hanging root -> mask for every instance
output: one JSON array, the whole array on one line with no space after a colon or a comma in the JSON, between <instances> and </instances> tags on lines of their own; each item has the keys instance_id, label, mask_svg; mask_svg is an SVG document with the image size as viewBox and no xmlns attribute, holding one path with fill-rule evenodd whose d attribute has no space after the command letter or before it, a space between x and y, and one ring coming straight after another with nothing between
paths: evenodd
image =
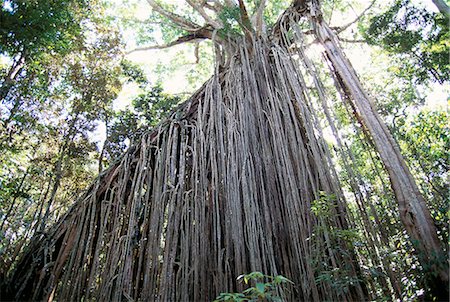
<instances>
[{"instance_id":1,"label":"hanging root","mask_svg":"<svg viewBox=\"0 0 450 302\"><path fill-rule=\"evenodd\" d=\"M306 97L304 84L290 55L280 48L260 41L254 43L251 58L243 47L225 72L215 74L195 95L172 114L171 118L143 136L140 143L130 148L120 160L101 175L88 191L61 220L44 234L37 234L20 260L11 271L3 299L79 301L83 300L199 301L213 300L219 293L243 289L234 279L241 273L259 271L273 275L281 274L294 281L295 287L281 294L289 301L308 300L358 301L366 299L365 288L357 281L343 290L319 279L326 273L333 278L345 271L345 276L359 280L358 266L349 244L334 238L330 230L345 230L348 224L345 204L326 146L320 135L320 128ZM325 220L311 213L311 203L325 196L336 196L329 199L331 214ZM317 263L322 263L320 272Z\"/></svg>"}]
</instances>

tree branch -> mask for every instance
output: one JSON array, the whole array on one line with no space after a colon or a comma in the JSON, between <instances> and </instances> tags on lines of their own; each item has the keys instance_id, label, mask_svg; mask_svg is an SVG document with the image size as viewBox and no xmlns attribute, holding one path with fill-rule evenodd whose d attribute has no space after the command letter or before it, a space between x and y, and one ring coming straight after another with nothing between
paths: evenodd
<instances>
[{"instance_id":1,"label":"tree branch","mask_svg":"<svg viewBox=\"0 0 450 302\"><path fill-rule=\"evenodd\" d=\"M367 41L360 39L351 39L343 38L338 36L339 41L345 42L348 43L366 43Z\"/></svg>"},{"instance_id":2,"label":"tree branch","mask_svg":"<svg viewBox=\"0 0 450 302\"><path fill-rule=\"evenodd\" d=\"M241 27L242 25L244 32L246 33L246 37L248 34L250 39L251 37L251 33L255 32L254 31L250 20L248 15L246 7L243 1L244 0L238 0L239 4L240 13Z\"/></svg>"},{"instance_id":3,"label":"tree branch","mask_svg":"<svg viewBox=\"0 0 450 302\"><path fill-rule=\"evenodd\" d=\"M258 7L254 16L254 26L257 34L259 34L263 32L264 28L264 23L263 16L266 4L266 0L261 0L261 1Z\"/></svg>"},{"instance_id":4,"label":"tree branch","mask_svg":"<svg viewBox=\"0 0 450 302\"><path fill-rule=\"evenodd\" d=\"M294 0L290 6L281 14L274 26L272 32L272 36L276 39L281 39L281 33L283 29L287 31L291 26L290 22L292 21L297 22L306 11L307 9L307 0Z\"/></svg>"},{"instance_id":5,"label":"tree branch","mask_svg":"<svg viewBox=\"0 0 450 302\"><path fill-rule=\"evenodd\" d=\"M202 5L200 5L193 0L186 0L187 3L202 16L205 21L212 26L217 29L219 29L223 27L222 23L219 21L212 18L207 14Z\"/></svg>"},{"instance_id":6,"label":"tree branch","mask_svg":"<svg viewBox=\"0 0 450 302\"><path fill-rule=\"evenodd\" d=\"M213 4L208 3L208 1L204 0L203 7L204 7L218 14L218 13L222 11L224 7L220 2L216 1L211 1Z\"/></svg>"},{"instance_id":7,"label":"tree branch","mask_svg":"<svg viewBox=\"0 0 450 302\"><path fill-rule=\"evenodd\" d=\"M200 25L186 19L181 16L163 9L156 1L152 0L147 0L147 1L153 9L153 10L157 12L161 15L167 18L178 25L183 29L189 32L193 32L197 31L200 27Z\"/></svg>"},{"instance_id":8,"label":"tree branch","mask_svg":"<svg viewBox=\"0 0 450 302\"><path fill-rule=\"evenodd\" d=\"M161 45L155 45L139 47L126 52L125 54L127 55L137 51L142 51L160 49L164 49L184 43L197 41L207 39L211 39L212 35L211 31L205 28L201 28L201 29L194 33L179 37L179 38L169 43Z\"/></svg>"},{"instance_id":9,"label":"tree branch","mask_svg":"<svg viewBox=\"0 0 450 302\"><path fill-rule=\"evenodd\" d=\"M343 26L336 27L337 34L338 33L342 32L345 30L355 23L359 21L365 14L369 9L371 9L374 4L375 4L376 0L373 0L368 7L365 8L354 20Z\"/></svg>"}]
</instances>

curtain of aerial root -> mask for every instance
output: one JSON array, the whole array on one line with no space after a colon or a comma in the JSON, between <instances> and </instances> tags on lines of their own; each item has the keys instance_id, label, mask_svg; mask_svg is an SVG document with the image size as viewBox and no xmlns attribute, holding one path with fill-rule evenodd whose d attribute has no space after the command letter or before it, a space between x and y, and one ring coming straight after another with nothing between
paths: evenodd
<instances>
[{"instance_id":1,"label":"curtain of aerial root","mask_svg":"<svg viewBox=\"0 0 450 302\"><path fill-rule=\"evenodd\" d=\"M309 104L304 83L291 56L278 46L260 41L253 45L251 58L243 46L226 71L218 72L193 96L156 129L149 132L115 164L103 173L87 192L62 219L43 235L36 236L10 276L8 292L12 298L23 300L37 299L67 301L93 300L102 301L132 300L153 301L205 301L214 299L219 293L242 290L244 286L235 280L238 275L254 271L272 275L282 274L296 283L279 295L290 301L365 301L366 293L351 245L336 236L336 230L348 229L346 206L318 123ZM312 202L325 199L325 206L331 213L316 216L311 210Z\"/></svg>"}]
</instances>

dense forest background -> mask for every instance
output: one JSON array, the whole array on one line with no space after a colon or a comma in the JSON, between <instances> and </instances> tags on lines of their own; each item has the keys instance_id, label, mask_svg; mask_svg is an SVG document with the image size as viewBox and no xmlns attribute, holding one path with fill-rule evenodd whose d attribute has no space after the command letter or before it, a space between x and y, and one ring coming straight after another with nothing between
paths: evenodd
<instances>
[{"instance_id":1,"label":"dense forest background","mask_svg":"<svg viewBox=\"0 0 450 302\"><path fill-rule=\"evenodd\" d=\"M186 33L169 18L152 9L146 1L24 0L1 0L0 37L0 276L6 277L32 237L44 232L63 216L99 173L118 160L127 148L140 140L141 135L164 120L170 112L185 100L211 76L214 70L215 54L210 41L200 38L184 41L176 39ZM355 68L383 120L387 124L410 168L431 213L440 241L448 246L449 191L448 180L450 139L448 105L450 69L449 61L450 39L448 28L449 6L438 0L431 2L398 0L392 1L327 0L321 2L325 19L337 33L342 47ZM393 293L400 299L422 299L433 278L428 270L419 264L418 256L411 251L414 245L401 225L387 175L364 130L346 115L348 108L336 101L340 96L332 92L333 79L318 71L325 88L333 97L331 106L336 114L333 118L342 134L342 141L336 142L324 112L316 112L324 130L324 138L329 146L354 223L350 231L341 235L357 249L359 257L370 259L373 253L391 263L392 272L401 282L389 290L379 287L376 296L381 300L391 300ZM291 1L268 1L264 17L269 28L289 5ZM229 8L219 15L228 33L238 32L236 12ZM166 1L163 8L196 20L191 7L175 1ZM321 46L312 38L306 49L315 60L317 66L327 67ZM362 267L368 279L376 280L385 273L380 263L372 263L372 267ZM316 282L331 282L333 286L345 288L345 280L334 280L331 275L321 274ZM328 197L324 196L318 203L314 213L328 220L326 206L320 206ZM383 230L382 235L372 236L362 225L375 224ZM258 1L245 1L249 8L256 9ZM345 146L345 156L336 147L337 143ZM351 175L346 165L352 165ZM447 259L441 259L445 268Z\"/></svg>"}]
</instances>

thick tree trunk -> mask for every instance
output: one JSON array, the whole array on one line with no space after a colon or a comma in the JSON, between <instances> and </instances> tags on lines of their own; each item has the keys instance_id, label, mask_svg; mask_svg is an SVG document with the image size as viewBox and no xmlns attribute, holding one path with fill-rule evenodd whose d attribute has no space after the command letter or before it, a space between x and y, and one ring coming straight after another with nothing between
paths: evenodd
<instances>
[{"instance_id":1,"label":"thick tree trunk","mask_svg":"<svg viewBox=\"0 0 450 302\"><path fill-rule=\"evenodd\" d=\"M387 127L381 119L365 91L350 63L346 58L338 44L336 35L322 19L311 18L317 38L324 47L333 67L340 77L354 100L357 118L367 129L370 134L390 177L391 185L397 199L401 221L417 249L418 255L424 268L430 267L434 270L438 269L441 280L446 284L448 280L448 273L446 269L437 267L435 263L439 257L443 255L443 251L435 229L433 220L428 209L424 198L421 193L400 152L399 148Z\"/></svg>"}]
</instances>

